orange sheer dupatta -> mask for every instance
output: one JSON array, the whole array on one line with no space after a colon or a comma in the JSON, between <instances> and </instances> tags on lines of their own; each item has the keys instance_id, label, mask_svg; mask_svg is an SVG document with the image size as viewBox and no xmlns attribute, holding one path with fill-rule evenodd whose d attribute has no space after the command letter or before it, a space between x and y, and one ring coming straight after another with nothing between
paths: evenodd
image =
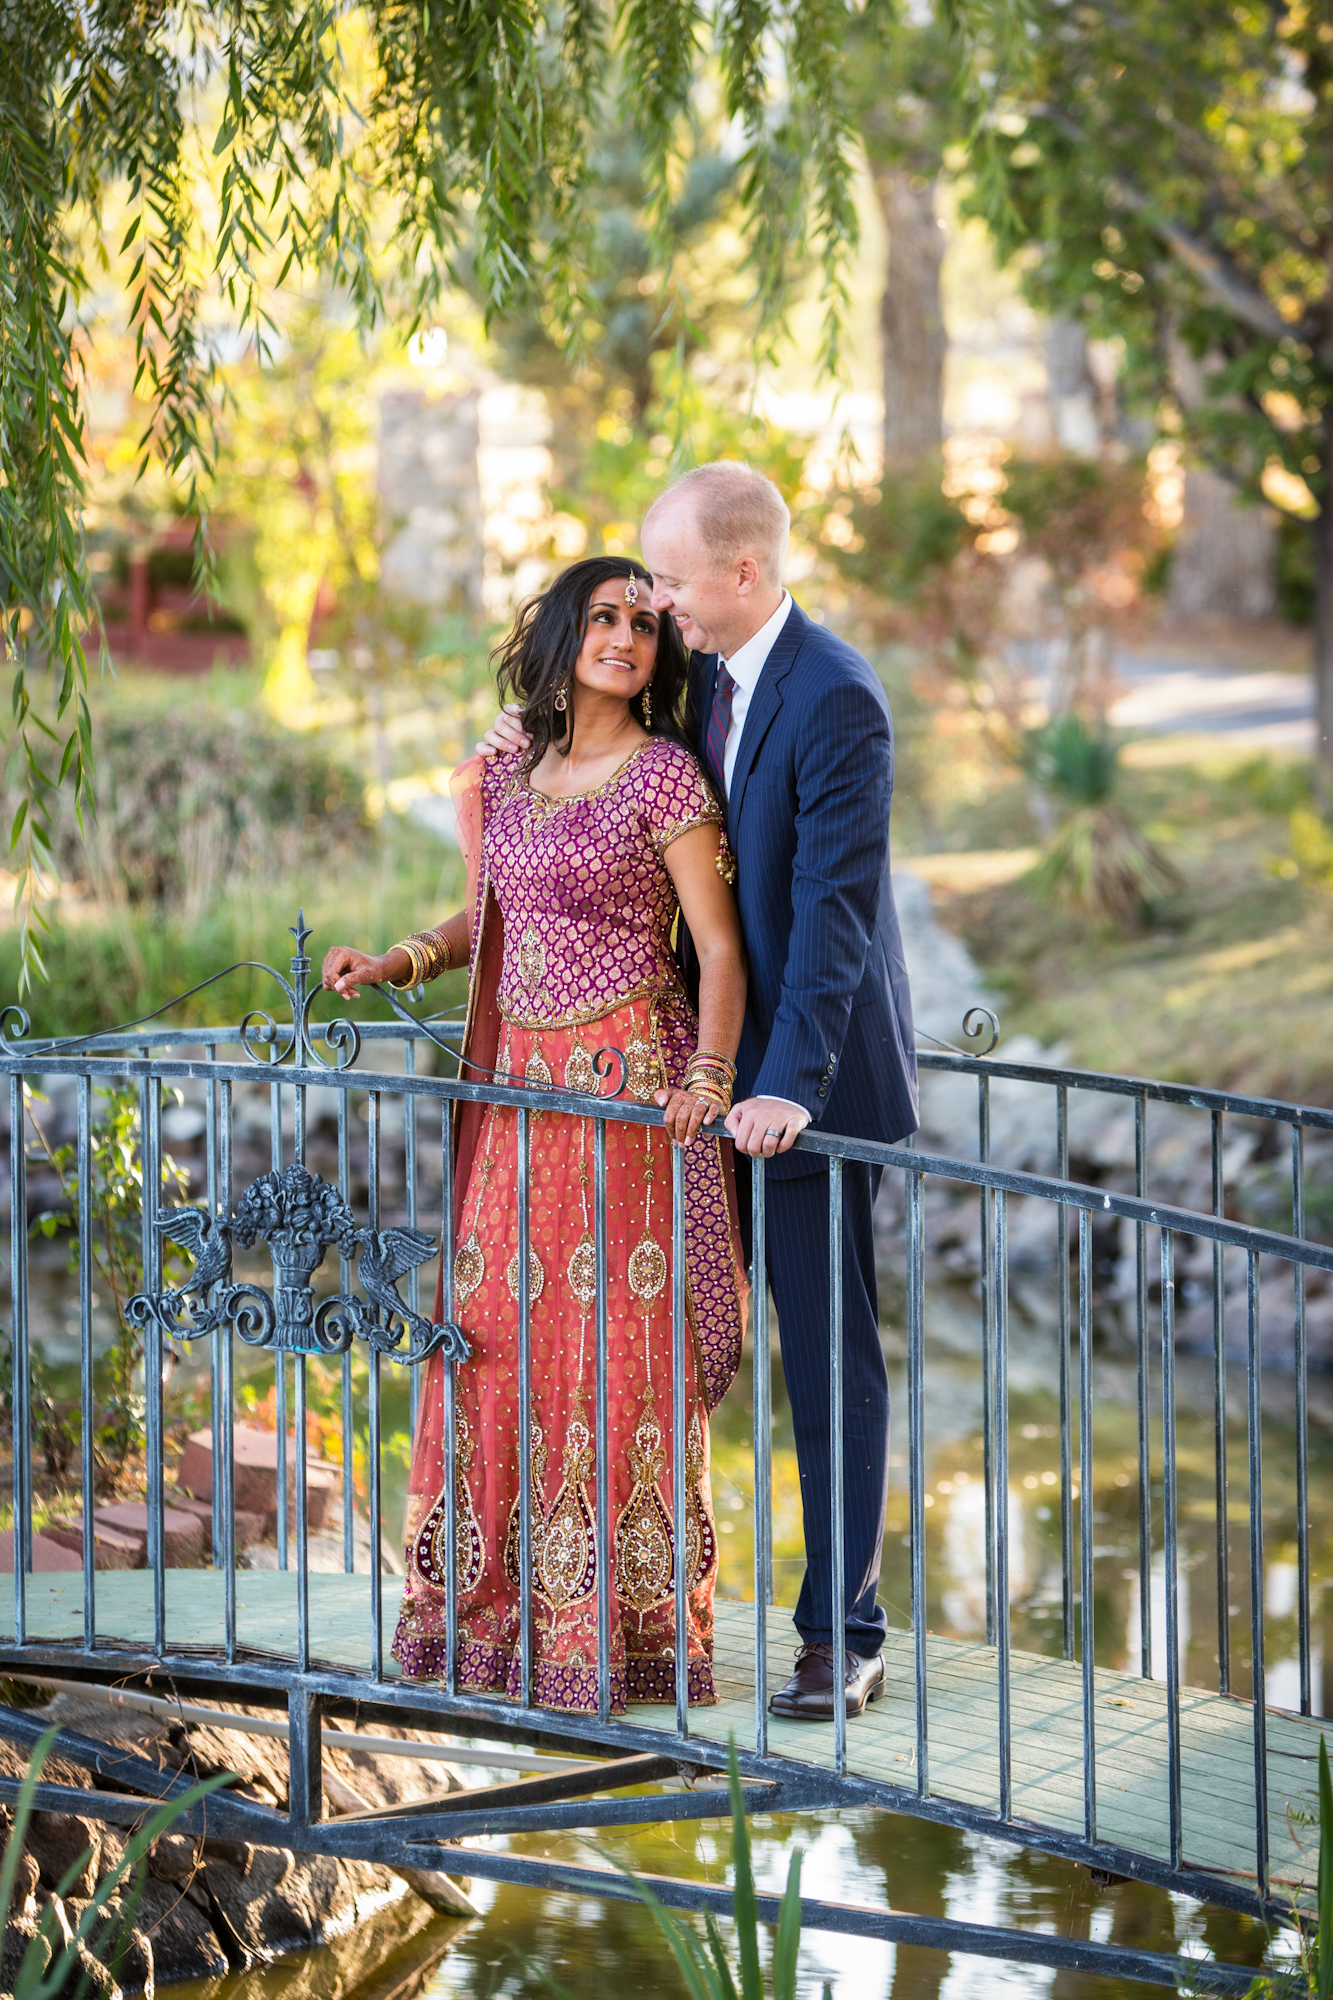
<instances>
[{"instance_id":1,"label":"orange sheer dupatta","mask_svg":"<svg viewBox=\"0 0 1333 2000\"><path fill-rule=\"evenodd\" d=\"M471 944L469 993L459 1075L461 1080L482 1083L491 1080L499 1048L500 1026L497 998L504 948L502 920L498 906L485 881L482 865L482 841L484 817L482 781L486 760L479 753L460 765L449 780L456 815L456 837L466 865ZM484 1105L463 1102L456 1109L454 1132L454 1213L460 1217L485 1113Z\"/></svg>"}]
</instances>

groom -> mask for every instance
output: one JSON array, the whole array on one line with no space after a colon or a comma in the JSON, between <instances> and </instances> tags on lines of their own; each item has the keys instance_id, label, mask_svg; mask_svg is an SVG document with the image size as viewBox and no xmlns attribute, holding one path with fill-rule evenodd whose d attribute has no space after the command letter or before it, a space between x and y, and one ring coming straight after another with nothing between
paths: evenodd
<instances>
[{"instance_id":1,"label":"groom","mask_svg":"<svg viewBox=\"0 0 1333 2000\"><path fill-rule=\"evenodd\" d=\"M728 460L692 470L660 495L642 524L641 543L658 613L672 615L692 652L689 698L700 754L726 807L749 970L747 1009L738 1055L737 1099L726 1120L739 1154L767 1158L767 1255L800 1472L807 1568L794 1619L802 1642L793 1675L769 1703L777 1716L822 1721L833 1717L835 1676L845 1680L847 1714L858 1714L884 1691L884 1615L876 1600L887 1483L889 1393L879 1334L872 1212L881 1170L848 1160L843 1176L844 1631L832 1631L828 1160L790 1147L812 1121L835 1134L891 1143L916 1130L917 1094L910 998L890 880L889 818L893 770L892 723L880 681L860 654L808 618L781 585L790 516L775 486L752 468ZM488 746L513 747L512 724L505 717Z\"/></svg>"}]
</instances>

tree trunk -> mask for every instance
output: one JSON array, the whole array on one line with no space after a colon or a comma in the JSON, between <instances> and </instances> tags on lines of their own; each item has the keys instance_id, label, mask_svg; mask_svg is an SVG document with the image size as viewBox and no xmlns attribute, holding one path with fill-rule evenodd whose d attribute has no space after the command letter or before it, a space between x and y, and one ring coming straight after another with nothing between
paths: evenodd
<instances>
[{"instance_id":1,"label":"tree trunk","mask_svg":"<svg viewBox=\"0 0 1333 2000\"><path fill-rule=\"evenodd\" d=\"M903 172L880 171L875 177L889 236L889 272L881 304L881 326L884 387L884 450L886 463L917 457L940 448L943 431L943 375L947 344L939 280L945 240L934 210L934 183Z\"/></svg>"},{"instance_id":2,"label":"tree trunk","mask_svg":"<svg viewBox=\"0 0 1333 2000\"><path fill-rule=\"evenodd\" d=\"M1311 525L1314 547L1315 600L1313 634L1313 662L1316 691L1315 785L1318 804L1326 815L1333 812L1333 408L1326 407L1323 424L1322 453L1324 468L1323 499L1320 514Z\"/></svg>"}]
</instances>

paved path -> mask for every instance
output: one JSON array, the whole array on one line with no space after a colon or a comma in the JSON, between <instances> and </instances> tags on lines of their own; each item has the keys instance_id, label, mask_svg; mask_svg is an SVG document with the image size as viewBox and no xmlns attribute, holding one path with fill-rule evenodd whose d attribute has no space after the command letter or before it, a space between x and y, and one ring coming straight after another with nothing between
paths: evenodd
<instances>
[{"instance_id":1,"label":"paved path","mask_svg":"<svg viewBox=\"0 0 1333 2000\"><path fill-rule=\"evenodd\" d=\"M1118 728L1146 734L1198 733L1224 735L1259 750L1275 750L1311 754L1314 746L1314 688L1311 674L1285 671L1265 672L1123 652L1117 659L1117 673L1126 691L1112 707L1111 719Z\"/></svg>"}]
</instances>

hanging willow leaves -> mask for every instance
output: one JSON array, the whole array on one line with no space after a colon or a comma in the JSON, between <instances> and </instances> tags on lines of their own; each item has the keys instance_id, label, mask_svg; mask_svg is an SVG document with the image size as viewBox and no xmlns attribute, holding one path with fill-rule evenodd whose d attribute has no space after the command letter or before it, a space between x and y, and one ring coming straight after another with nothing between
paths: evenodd
<instances>
[{"instance_id":1,"label":"hanging willow leaves","mask_svg":"<svg viewBox=\"0 0 1333 2000\"><path fill-rule=\"evenodd\" d=\"M92 269L123 291L143 423L138 460L170 480L184 511L202 523L211 468L217 346L244 335L262 352L273 332L274 290L302 271L342 288L365 327L388 305L411 323L465 274L493 321L535 306L552 336L573 352L589 316L593 142L616 107L644 148L648 214L669 280L670 219L698 89L714 78L744 157L743 202L761 348L771 347L798 258L815 258L826 304L822 365L837 372L846 305L845 270L856 241L852 132L843 80L845 30L853 13L890 12L887 0L721 0L716 12L697 0L308 0L0 0L0 620L13 700L7 750L22 797L10 834L27 981L42 971L38 936L54 794L72 785L81 812L93 809L85 643L99 623L81 533L87 457L84 362ZM957 37L960 71L974 68L992 16L1002 29L1014 0L948 0L966 31ZM665 313L683 310L665 285Z\"/></svg>"}]
</instances>

